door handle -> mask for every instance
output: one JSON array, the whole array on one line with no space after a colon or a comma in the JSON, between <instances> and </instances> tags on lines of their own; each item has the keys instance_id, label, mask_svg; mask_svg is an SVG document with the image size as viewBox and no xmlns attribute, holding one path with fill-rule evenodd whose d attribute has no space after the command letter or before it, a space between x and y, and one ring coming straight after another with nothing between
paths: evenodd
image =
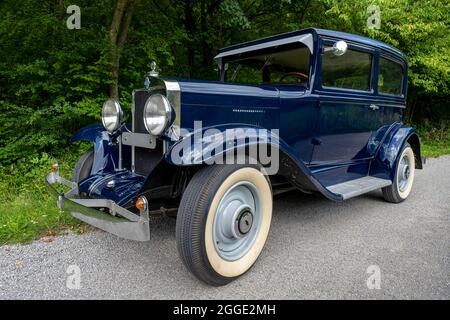
<instances>
[{"instance_id":1,"label":"door handle","mask_svg":"<svg viewBox=\"0 0 450 320\"><path fill-rule=\"evenodd\" d=\"M374 111L379 109L379 106L375 105L376 104L372 104L368 107Z\"/></svg>"}]
</instances>

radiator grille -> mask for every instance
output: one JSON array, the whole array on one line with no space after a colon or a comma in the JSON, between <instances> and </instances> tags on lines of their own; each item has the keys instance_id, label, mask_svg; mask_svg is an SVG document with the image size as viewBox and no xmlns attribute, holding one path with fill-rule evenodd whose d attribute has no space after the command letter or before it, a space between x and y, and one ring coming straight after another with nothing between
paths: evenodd
<instances>
[{"instance_id":1,"label":"radiator grille","mask_svg":"<svg viewBox=\"0 0 450 320\"><path fill-rule=\"evenodd\" d=\"M153 169L159 161L163 154L163 146L162 142L158 139L156 149L149 149L137 147L134 148L134 157L135 161L134 166L136 173L147 176ZM143 113L146 102L151 95L158 93L165 94L164 90L153 91L141 90L139 91L135 91L134 96L134 132L148 134L148 132L145 127L143 119Z\"/></svg>"},{"instance_id":2,"label":"radiator grille","mask_svg":"<svg viewBox=\"0 0 450 320\"><path fill-rule=\"evenodd\" d=\"M134 132L139 133L148 133L145 127L143 120L143 112L145 104L147 100L152 93L148 91L136 91L134 97Z\"/></svg>"}]
</instances>

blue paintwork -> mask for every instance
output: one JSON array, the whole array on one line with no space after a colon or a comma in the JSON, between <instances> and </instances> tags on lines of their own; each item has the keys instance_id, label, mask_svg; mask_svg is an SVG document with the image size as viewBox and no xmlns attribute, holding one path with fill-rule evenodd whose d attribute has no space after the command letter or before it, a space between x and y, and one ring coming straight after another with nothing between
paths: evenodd
<instances>
[{"instance_id":1,"label":"blue paintwork","mask_svg":"<svg viewBox=\"0 0 450 320\"><path fill-rule=\"evenodd\" d=\"M395 170L398 161L397 156L402 149L404 145L408 142L410 138L414 136L418 136L417 131L413 128L401 125L394 127L385 138L385 140L379 151L373 161L370 173L371 175L387 179L394 180Z\"/></svg>"},{"instance_id":2,"label":"blue paintwork","mask_svg":"<svg viewBox=\"0 0 450 320\"><path fill-rule=\"evenodd\" d=\"M108 172L118 169L119 150L118 146L115 142L116 137L121 134L121 130L112 135L105 130L102 124L94 124L85 127L76 132L71 138L71 142L84 141L92 142L95 154L93 166L91 174L95 174L104 171ZM123 168L131 169L131 159L130 154L131 150L129 146L123 146ZM126 130L130 130L131 126L130 124L126 124Z\"/></svg>"},{"instance_id":3,"label":"blue paintwork","mask_svg":"<svg viewBox=\"0 0 450 320\"><path fill-rule=\"evenodd\" d=\"M264 86L240 85L217 82L196 81L188 80L179 80L182 95L181 100L182 105L181 112L181 127L189 130L194 128L194 121L202 121L203 127L216 126L221 124L240 123L246 123L265 128L279 128L279 93L277 89L271 86ZM247 114L234 112L233 109L252 109L261 111L263 112L249 118Z\"/></svg>"},{"instance_id":4,"label":"blue paintwork","mask_svg":"<svg viewBox=\"0 0 450 320\"><path fill-rule=\"evenodd\" d=\"M289 154L293 153L292 148L281 139L276 133L262 129L258 126L241 123L230 124L208 127L202 127L192 131L182 139L171 145L170 151L165 154L166 161L173 165L180 166L187 166L196 165L204 163L211 163L233 150L257 145L278 146L282 152ZM234 131L229 133L234 135L235 142L232 146L227 139L227 130L236 128L242 129L236 132ZM183 153L186 149L188 153Z\"/></svg>"},{"instance_id":5,"label":"blue paintwork","mask_svg":"<svg viewBox=\"0 0 450 320\"><path fill-rule=\"evenodd\" d=\"M225 139L227 129L232 129L239 128L244 131L242 137L246 137L253 136L248 132L253 132L261 138L261 128L244 124L230 124L194 130L182 140L173 144L165 157L166 161L171 164L177 166L191 166L206 163L217 163L215 159L220 158L228 152L234 150L241 150L246 147L254 146L256 144L259 146L266 145L279 150L281 163L285 159L289 159L294 165L289 175L295 176L299 185L306 190L314 190L318 191L331 200L338 201L342 201L342 196L331 193L327 190L324 185L317 181L310 170L302 160L295 156L294 149L285 142L278 136L272 132L264 132L267 138L257 144L255 140L247 139L236 139L236 143L232 146L223 143L221 147L216 149L222 152L215 154L210 154L208 151L218 146L217 141L221 144ZM180 152L185 148L191 152L187 154ZM207 134L213 128L216 132ZM220 137L218 140L216 136Z\"/></svg>"},{"instance_id":6,"label":"blue paintwork","mask_svg":"<svg viewBox=\"0 0 450 320\"><path fill-rule=\"evenodd\" d=\"M92 198L111 199L120 206L126 205L132 198L136 196L144 184L146 177L133 173L129 170L121 170L119 171L104 171L96 173L79 183L79 191L87 194ZM108 188L107 183L112 180L116 183L114 188Z\"/></svg>"},{"instance_id":7,"label":"blue paintwork","mask_svg":"<svg viewBox=\"0 0 450 320\"><path fill-rule=\"evenodd\" d=\"M268 85L238 85L229 83L179 80L182 94L181 123L183 128L192 128L194 121L203 120L203 126L233 125L238 126L252 125L267 129L280 128L280 140L290 147L293 156L304 163L315 179L325 186L364 176L369 174L370 166L381 147L388 131L402 124L402 116L406 101L407 75L407 63L405 57L400 51L376 40L339 32L317 29L307 29L299 31L229 47L218 52L224 52L244 47L307 33L313 33L314 47L310 65L310 84L308 88L292 86ZM331 45L336 41L344 39L348 44L350 49L362 50L372 54L372 74L369 91L364 91L322 87L321 64L321 50L324 45ZM387 57L401 64L405 72L403 80L402 94L397 96L378 93L378 63L380 56ZM258 115L233 112L234 109L262 110ZM380 108L374 111L368 107L374 103ZM311 139L317 139L319 143L314 145ZM224 58L223 65L227 62L231 58Z\"/></svg>"},{"instance_id":8,"label":"blue paintwork","mask_svg":"<svg viewBox=\"0 0 450 320\"><path fill-rule=\"evenodd\" d=\"M119 154L117 145L112 143L114 137L107 132L102 125L96 125L91 125L83 128L73 135L72 142L81 141L88 141L93 143L94 151L94 160L93 167L90 174L96 174L103 171L114 171L118 166L118 162Z\"/></svg>"},{"instance_id":9,"label":"blue paintwork","mask_svg":"<svg viewBox=\"0 0 450 320\"><path fill-rule=\"evenodd\" d=\"M75 133L73 135L71 139L72 142L81 141L89 141L94 142L97 136L100 134L105 131L105 130L102 124L93 124L82 128Z\"/></svg>"},{"instance_id":10,"label":"blue paintwork","mask_svg":"<svg viewBox=\"0 0 450 320\"><path fill-rule=\"evenodd\" d=\"M83 128L74 134L72 138L72 142L81 141L87 141L92 142L94 150L94 161L90 176L79 183L79 191L87 194L93 198L104 198L114 200L117 204L122 205L128 202L130 198L134 197L141 188L146 178L133 173L129 170L131 166L131 158L130 160L131 149L127 146L123 146L123 166L124 170L118 170L119 149L117 144L113 143L115 138L119 133L112 135L107 132L101 124L95 124ZM107 188L105 184L113 178L117 185L114 190Z\"/></svg>"},{"instance_id":11,"label":"blue paintwork","mask_svg":"<svg viewBox=\"0 0 450 320\"><path fill-rule=\"evenodd\" d=\"M308 33L313 35L314 49L310 59L310 77L307 87L296 85L244 85L232 83L177 79L181 92L181 128L190 132L182 141L175 141L171 135L163 137L169 144L169 151L164 158L170 165L183 166L211 162L216 156L203 153L216 142L211 136L204 137L205 131L214 127L217 136L223 136L228 128L257 129L279 129L279 135L273 140L278 140L282 161L280 172L301 189L315 190L338 202L343 198L328 191L326 186L368 175L392 179L398 153L409 138L418 139L416 131L403 125L403 113L406 103L408 65L404 54L384 43L368 38L340 32L317 29L306 29L295 32L258 40L225 48L218 52L224 52L252 45ZM86 139L94 142L96 153L96 162L92 177L84 181L83 188L94 197L107 197L124 203L135 195L142 184L142 177L125 170L124 176L114 174L115 179L120 179L120 191L106 190L105 174L113 172L117 165L117 149L111 142L112 137L96 125L80 131L74 136L75 140ZM372 76L370 80L370 87L368 91L322 87L322 48L344 39L351 49L367 51L372 55ZM401 95L397 96L378 93L378 69L380 57L386 57L402 65L404 75ZM184 154L181 162L173 158L173 151L186 145L190 146L190 153ZM249 142L243 141L232 146L221 145L223 151L248 146ZM129 163L130 153L124 150L123 157L125 162ZM202 129L195 131L195 121L202 121ZM221 64L226 63L230 57L223 57ZM372 111L371 105L375 105L379 108ZM273 143L271 138L265 143Z\"/></svg>"}]
</instances>

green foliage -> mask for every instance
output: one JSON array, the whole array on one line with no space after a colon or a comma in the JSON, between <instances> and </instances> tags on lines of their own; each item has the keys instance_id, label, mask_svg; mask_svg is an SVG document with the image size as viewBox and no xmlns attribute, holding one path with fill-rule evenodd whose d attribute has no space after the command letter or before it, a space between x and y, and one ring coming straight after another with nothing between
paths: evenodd
<instances>
[{"instance_id":1,"label":"green foliage","mask_svg":"<svg viewBox=\"0 0 450 320\"><path fill-rule=\"evenodd\" d=\"M121 53L119 76L121 104L129 111L132 90L140 86L152 60L158 61L158 72L170 76L216 79L217 73L213 58L218 48L232 44L311 26L345 31L372 37L389 43L406 53L410 65L409 98L407 120L420 123L424 121L437 122L450 117L447 99L450 95L450 44L449 19L450 5L449 1L431 0L420 2L409 0L380 0L376 3L381 8L381 29L369 29L367 7L373 4L373 0L285 0L281 1L261 0L197 0L191 1L141 0L135 11L125 47ZM71 134L82 126L99 120L102 103L107 97L111 82L109 29L116 1L112 0L89 1L81 0L76 3L81 9L81 30L68 30L66 25L68 1L5 0L0 3L0 40L2 47L0 54L0 164L7 165L25 157L38 155L43 152L51 153L68 145Z\"/></svg>"},{"instance_id":2,"label":"green foliage","mask_svg":"<svg viewBox=\"0 0 450 320\"><path fill-rule=\"evenodd\" d=\"M417 125L420 137L421 137L422 151L423 156L428 157L437 157L446 154L450 154L450 121L440 121L440 123L434 124L427 122L422 123Z\"/></svg>"},{"instance_id":3,"label":"green foliage","mask_svg":"<svg viewBox=\"0 0 450 320\"><path fill-rule=\"evenodd\" d=\"M102 58L102 46L105 41L106 28L95 21L97 17L90 17L88 11L83 17L86 28L75 32L65 27L65 6L57 7L51 6L48 1L42 3L30 0L20 1L3 1L0 7L0 41L4 46L0 54L0 100L2 129L0 133L0 164L7 164L30 155L36 155L42 152L51 152L67 145L72 131L99 118L99 106L106 97L105 90L109 77L106 60Z\"/></svg>"},{"instance_id":4,"label":"green foliage","mask_svg":"<svg viewBox=\"0 0 450 320\"><path fill-rule=\"evenodd\" d=\"M50 165L56 162L55 158L46 153L42 153L38 156L19 160L15 165L0 167L0 245L7 243L18 243L27 242L45 235L50 236L65 230L72 230L76 232L84 232L86 228L83 223L67 214L58 210L53 199L48 194L44 180L45 175L49 172ZM57 155L62 175L70 179L72 169L78 158L90 145L75 145L69 150L63 150Z\"/></svg>"},{"instance_id":5,"label":"green foliage","mask_svg":"<svg viewBox=\"0 0 450 320\"><path fill-rule=\"evenodd\" d=\"M247 29L250 27L250 23L242 9L237 1L233 0L224 0L220 6L220 15L223 17L228 17L224 21L223 25L227 28L234 28Z\"/></svg>"}]
</instances>

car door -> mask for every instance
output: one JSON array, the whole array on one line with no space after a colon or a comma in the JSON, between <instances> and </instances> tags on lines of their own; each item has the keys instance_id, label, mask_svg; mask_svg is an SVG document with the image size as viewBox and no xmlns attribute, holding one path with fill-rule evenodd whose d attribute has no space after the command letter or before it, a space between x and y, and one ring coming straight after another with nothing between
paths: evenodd
<instances>
[{"instance_id":1,"label":"car door","mask_svg":"<svg viewBox=\"0 0 450 320\"><path fill-rule=\"evenodd\" d=\"M315 91L318 95L319 105L318 116L313 140L314 148L311 162L311 166L325 166L329 164L351 164L367 160L370 156L367 146L370 138L379 125L378 119L380 109L374 102L374 92L375 50L370 47L348 42L348 48L346 53L342 55L337 55L331 50L323 49L318 64L318 77ZM332 39L324 40L324 48L330 48L338 40Z\"/></svg>"},{"instance_id":2,"label":"car door","mask_svg":"<svg viewBox=\"0 0 450 320\"><path fill-rule=\"evenodd\" d=\"M311 141L317 120L317 113L316 100L313 98L305 94L305 89L301 89L294 86L286 86L282 87L279 87L280 95L280 131L282 139L293 149L295 156L306 164L310 163L311 158L314 147Z\"/></svg>"},{"instance_id":3,"label":"car door","mask_svg":"<svg viewBox=\"0 0 450 320\"><path fill-rule=\"evenodd\" d=\"M403 110L406 108L407 67L406 62L399 59L383 51L378 55L377 64L377 84L375 89L376 99L374 102L378 109L378 116L374 125L379 127L372 137L368 147L371 154L376 151L386 131L393 125L402 121Z\"/></svg>"}]
</instances>

